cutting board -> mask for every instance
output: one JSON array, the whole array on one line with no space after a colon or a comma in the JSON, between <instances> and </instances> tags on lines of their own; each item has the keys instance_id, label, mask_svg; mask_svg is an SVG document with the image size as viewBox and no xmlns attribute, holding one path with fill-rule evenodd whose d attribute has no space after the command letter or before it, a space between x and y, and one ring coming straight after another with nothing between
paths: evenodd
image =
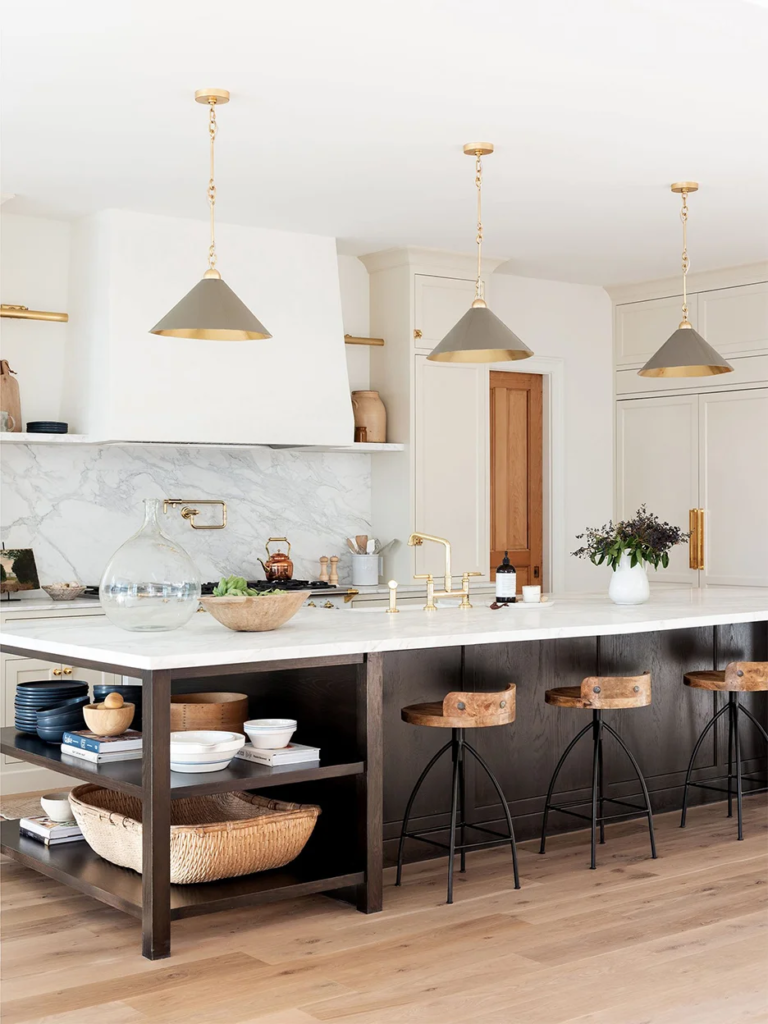
<instances>
[{"instance_id":1,"label":"cutting board","mask_svg":"<svg viewBox=\"0 0 768 1024\"><path fill-rule=\"evenodd\" d=\"M0 363L0 411L6 411L13 419L13 432L22 432L22 425L19 386L15 376L11 370L7 361L3 360Z\"/></svg>"}]
</instances>

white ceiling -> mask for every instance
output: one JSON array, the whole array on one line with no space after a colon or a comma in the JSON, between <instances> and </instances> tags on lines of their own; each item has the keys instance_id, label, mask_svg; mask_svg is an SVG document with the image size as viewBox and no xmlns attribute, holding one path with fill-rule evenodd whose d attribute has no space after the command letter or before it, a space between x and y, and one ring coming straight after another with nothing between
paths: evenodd
<instances>
[{"instance_id":1,"label":"white ceiling","mask_svg":"<svg viewBox=\"0 0 768 1024\"><path fill-rule=\"evenodd\" d=\"M768 11L763 0L382 0L227 0L135 0L29 0L4 7L2 18L2 192L15 194L5 211L71 218L110 206L206 219L207 139L205 110L191 99L196 87L230 88L233 101L219 112L218 177L220 220L337 236L341 252L359 253L406 244L471 251L474 237L473 167L460 151L463 142L486 138L497 145L485 168L486 251L510 260L511 272L582 282L617 283L675 274L679 265L678 199L667 188L674 179L700 179L703 189L691 199L690 246L692 272L768 258Z\"/></svg>"}]
</instances>

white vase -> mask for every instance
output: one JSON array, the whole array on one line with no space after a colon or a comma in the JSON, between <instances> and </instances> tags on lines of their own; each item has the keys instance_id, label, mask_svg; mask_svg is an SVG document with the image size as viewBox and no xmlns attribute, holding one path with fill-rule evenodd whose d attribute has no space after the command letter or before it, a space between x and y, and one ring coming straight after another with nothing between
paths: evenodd
<instances>
[{"instance_id":1,"label":"white vase","mask_svg":"<svg viewBox=\"0 0 768 1024\"><path fill-rule=\"evenodd\" d=\"M643 564L639 562L632 568L630 564L631 559L628 552L622 552L617 570L613 571L608 591L609 598L618 605L637 605L646 602L650 595L649 583L646 570Z\"/></svg>"}]
</instances>

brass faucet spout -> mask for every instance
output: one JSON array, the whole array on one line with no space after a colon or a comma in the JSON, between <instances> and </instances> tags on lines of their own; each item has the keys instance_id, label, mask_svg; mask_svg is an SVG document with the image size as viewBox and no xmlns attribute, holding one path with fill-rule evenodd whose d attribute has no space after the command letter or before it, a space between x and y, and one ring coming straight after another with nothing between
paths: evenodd
<instances>
[{"instance_id":1,"label":"brass faucet spout","mask_svg":"<svg viewBox=\"0 0 768 1024\"><path fill-rule=\"evenodd\" d=\"M408 546L420 546L425 540L430 541L444 545L445 549L444 591L449 594L452 589L451 560L451 545L449 541L444 538L420 532L415 532L410 535L408 542Z\"/></svg>"}]
</instances>

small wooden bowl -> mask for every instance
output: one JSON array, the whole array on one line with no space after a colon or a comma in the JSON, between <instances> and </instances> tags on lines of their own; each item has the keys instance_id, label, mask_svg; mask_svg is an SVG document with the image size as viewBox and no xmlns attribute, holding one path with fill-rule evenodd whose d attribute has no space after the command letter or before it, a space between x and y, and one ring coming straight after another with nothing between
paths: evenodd
<instances>
[{"instance_id":1,"label":"small wooden bowl","mask_svg":"<svg viewBox=\"0 0 768 1024\"><path fill-rule=\"evenodd\" d=\"M117 736L125 732L130 726L134 718L135 704L127 703L121 707L113 709L100 708L93 704L84 706L83 711L85 722L89 730L100 736Z\"/></svg>"}]
</instances>

